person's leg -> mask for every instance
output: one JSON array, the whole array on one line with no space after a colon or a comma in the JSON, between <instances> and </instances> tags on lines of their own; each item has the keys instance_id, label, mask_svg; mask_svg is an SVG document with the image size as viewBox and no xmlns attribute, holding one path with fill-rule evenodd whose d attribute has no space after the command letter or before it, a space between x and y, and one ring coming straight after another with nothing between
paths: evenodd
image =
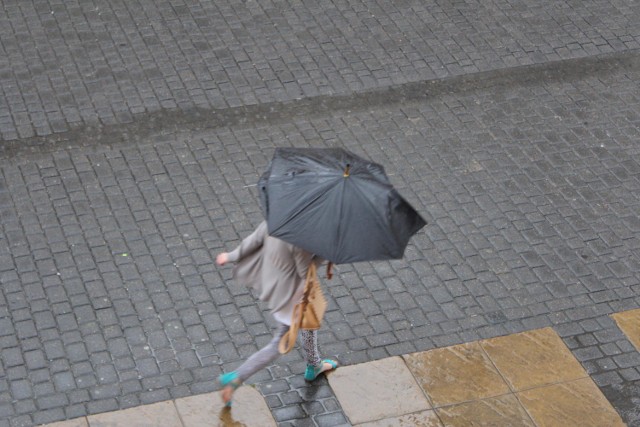
<instances>
[{"instance_id":1,"label":"person's leg","mask_svg":"<svg viewBox=\"0 0 640 427\"><path fill-rule=\"evenodd\" d=\"M282 336L288 331L289 326L281 324L276 331L272 340L264 347L251 356L235 371L222 375L220 381L224 387L222 393L223 402L228 405L236 388L255 373L269 365L280 355L278 345Z\"/></svg>"},{"instance_id":2,"label":"person's leg","mask_svg":"<svg viewBox=\"0 0 640 427\"><path fill-rule=\"evenodd\" d=\"M329 359L322 360L319 354L317 339L317 330L301 330L301 335L307 368L305 372L305 379L310 381L315 379L320 373L334 369L337 367L337 362Z\"/></svg>"},{"instance_id":3,"label":"person's leg","mask_svg":"<svg viewBox=\"0 0 640 427\"><path fill-rule=\"evenodd\" d=\"M321 364L321 360L318 349L317 338L317 330L300 330L301 334L302 344L304 351L305 360L308 365L318 366Z\"/></svg>"},{"instance_id":4,"label":"person's leg","mask_svg":"<svg viewBox=\"0 0 640 427\"><path fill-rule=\"evenodd\" d=\"M288 330L289 326L282 324L280 324L271 341L263 348L252 355L236 370L240 382L243 382L255 373L271 364L276 359L280 356L278 345L282 337Z\"/></svg>"}]
</instances>

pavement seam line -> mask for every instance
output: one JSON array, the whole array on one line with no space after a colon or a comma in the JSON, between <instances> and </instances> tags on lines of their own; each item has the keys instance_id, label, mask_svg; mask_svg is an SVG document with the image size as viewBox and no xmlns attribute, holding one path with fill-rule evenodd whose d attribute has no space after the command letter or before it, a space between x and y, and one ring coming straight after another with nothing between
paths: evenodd
<instances>
[{"instance_id":1,"label":"pavement seam line","mask_svg":"<svg viewBox=\"0 0 640 427\"><path fill-rule=\"evenodd\" d=\"M321 117L340 111L348 113L362 111L383 106L419 102L449 94L461 93L498 86L530 85L545 81L557 81L581 79L596 74L609 73L621 69L632 69L640 67L640 48L622 52L562 60L552 62L505 68L428 80L423 80L358 92L317 96L286 101L247 105L222 109L205 109L201 108L164 110L141 114L130 122L106 125L84 124L75 129L51 135L4 141L0 140L0 161L24 154L43 153L86 146L89 139L91 145L113 146L125 143L134 144L150 135L188 130L200 130L288 122L298 118Z\"/></svg>"}]
</instances>

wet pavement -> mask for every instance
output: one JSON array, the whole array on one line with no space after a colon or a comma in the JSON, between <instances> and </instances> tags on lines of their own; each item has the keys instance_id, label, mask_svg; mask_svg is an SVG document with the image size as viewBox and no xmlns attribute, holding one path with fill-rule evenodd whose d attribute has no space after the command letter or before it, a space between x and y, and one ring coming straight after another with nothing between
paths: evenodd
<instances>
[{"instance_id":1,"label":"wet pavement","mask_svg":"<svg viewBox=\"0 0 640 427\"><path fill-rule=\"evenodd\" d=\"M319 338L322 352L341 361L341 376L369 363L395 363L410 369L411 354L457 348L493 361L503 388L487 397L465 397L468 404L498 397L517 402L534 425L541 425L535 389L516 386L487 350L493 340L541 330L555 334L581 370L579 375L555 383L554 394L578 383L572 394L607 400L626 425L640 425L640 354L637 347L640 265L640 154L639 150L640 6L632 2L459 2L445 3L406 1L383 6L375 2L243 2L230 7L208 2L3 2L0 13L0 426L26 426L92 417L155 404L180 414L179 399L195 399L218 390L215 380L269 340L272 321L250 292L230 282L230 270L214 267L215 253L231 248L262 220L254 185L276 146L340 146L385 165L394 185L430 223L412 241L403 260L339 266L332 282L325 282L330 306ZM251 379L277 425L347 425L355 423L331 377L305 384L301 352L294 352ZM430 386L415 382L428 406L417 409L437 421L464 419L464 403L434 400Z\"/></svg>"},{"instance_id":2,"label":"wet pavement","mask_svg":"<svg viewBox=\"0 0 640 427\"><path fill-rule=\"evenodd\" d=\"M327 374L329 383L350 424L357 426L423 426L427 427L458 426L526 426L531 427L561 425L593 427L625 425L619 415L552 328L545 328L505 336L347 366ZM223 406L219 393L205 394L51 424L47 427L87 427L129 425L160 425L181 427L198 426L267 426L276 424L264 400L254 388L245 386L236 391L232 408ZM613 315L636 326L635 335L626 335L632 340L640 339L636 322L640 309Z\"/></svg>"}]
</instances>

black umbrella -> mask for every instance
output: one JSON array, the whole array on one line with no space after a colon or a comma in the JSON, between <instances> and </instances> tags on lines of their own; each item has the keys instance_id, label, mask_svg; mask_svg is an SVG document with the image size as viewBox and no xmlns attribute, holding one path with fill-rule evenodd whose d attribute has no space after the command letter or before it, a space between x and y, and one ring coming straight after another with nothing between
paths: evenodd
<instances>
[{"instance_id":1,"label":"black umbrella","mask_svg":"<svg viewBox=\"0 0 640 427\"><path fill-rule=\"evenodd\" d=\"M363 159L343 149L277 148L268 169L259 180L260 195L270 235L286 241L337 264L364 261L402 258L410 237L426 224L419 214L405 201L391 185L381 165Z\"/></svg>"}]
</instances>

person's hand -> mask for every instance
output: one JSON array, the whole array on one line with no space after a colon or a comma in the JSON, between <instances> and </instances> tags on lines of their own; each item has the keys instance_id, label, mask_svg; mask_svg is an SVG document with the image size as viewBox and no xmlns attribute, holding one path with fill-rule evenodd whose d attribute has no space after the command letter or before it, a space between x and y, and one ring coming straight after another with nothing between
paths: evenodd
<instances>
[{"instance_id":1,"label":"person's hand","mask_svg":"<svg viewBox=\"0 0 640 427\"><path fill-rule=\"evenodd\" d=\"M216 260L217 264L221 266L225 265L228 261L228 253L224 252L217 255Z\"/></svg>"}]
</instances>

